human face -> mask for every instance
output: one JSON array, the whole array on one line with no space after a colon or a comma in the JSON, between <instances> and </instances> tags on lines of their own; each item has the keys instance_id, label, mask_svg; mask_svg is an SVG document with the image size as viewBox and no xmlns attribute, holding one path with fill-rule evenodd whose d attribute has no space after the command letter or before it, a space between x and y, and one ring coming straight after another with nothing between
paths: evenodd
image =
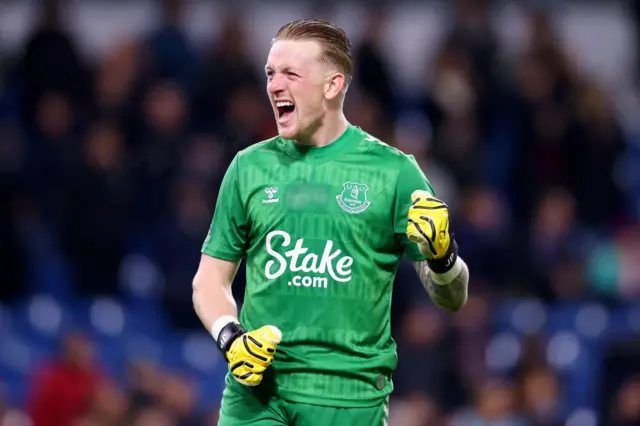
<instances>
[{"instance_id":1,"label":"human face","mask_svg":"<svg viewBox=\"0 0 640 426\"><path fill-rule=\"evenodd\" d=\"M270 49L265 70L267 77L267 90L274 112L279 134L282 138L294 140L308 139L311 135L320 125L326 112L325 103L325 68L319 59L322 52L320 43L315 41L281 40L275 42Z\"/></svg>"}]
</instances>

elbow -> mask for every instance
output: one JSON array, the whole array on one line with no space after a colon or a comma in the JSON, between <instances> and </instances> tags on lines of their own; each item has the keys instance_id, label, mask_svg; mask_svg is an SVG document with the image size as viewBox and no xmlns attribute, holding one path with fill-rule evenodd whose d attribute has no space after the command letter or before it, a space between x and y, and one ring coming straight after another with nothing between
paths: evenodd
<instances>
[{"instance_id":1,"label":"elbow","mask_svg":"<svg viewBox=\"0 0 640 426\"><path fill-rule=\"evenodd\" d=\"M468 300L468 296L466 292L465 291L464 297L461 299L452 304L452 307L451 312L458 312L462 310L466 304Z\"/></svg>"},{"instance_id":2,"label":"elbow","mask_svg":"<svg viewBox=\"0 0 640 426\"><path fill-rule=\"evenodd\" d=\"M463 309L467 303L468 299L468 295L465 291L464 297L453 307L455 308L454 312L457 312Z\"/></svg>"},{"instance_id":3,"label":"elbow","mask_svg":"<svg viewBox=\"0 0 640 426\"><path fill-rule=\"evenodd\" d=\"M467 300L467 296L462 299L458 300L434 300L435 305L439 308L448 312L456 313L462 310L466 304Z\"/></svg>"},{"instance_id":4,"label":"elbow","mask_svg":"<svg viewBox=\"0 0 640 426\"><path fill-rule=\"evenodd\" d=\"M458 303L450 305L447 310L450 312L454 313L458 312L462 310L466 304L466 300L465 300Z\"/></svg>"},{"instance_id":5,"label":"elbow","mask_svg":"<svg viewBox=\"0 0 640 426\"><path fill-rule=\"evenodd\" d=\"M198 281L195 277L192 281L192 301L194 309L197 309L198 303L198 299L199 291L198 293L199 287Z\"/></svg>"},{"instance_id":6,"label":"elbow","mask_svg":"<svg viewBox=\"0 0 640 426\"><path fill-rule=\"evenodd\" d=\"M455 313L459 311L463 307L461 306L445 303L435 303L438 308L451 313Z\"/></svg>"},{"instance_id":7,"label":"elbow","mask_svg":"<svg viewBox=\"0 0 640 426\"><path fill-rule=\"evenodd\" d=\"M441 309L451 313L456 313L460 311L464 307L464 303L460 303L462 304L444 304L436 305Z\"/></svg>"}]
</instances>

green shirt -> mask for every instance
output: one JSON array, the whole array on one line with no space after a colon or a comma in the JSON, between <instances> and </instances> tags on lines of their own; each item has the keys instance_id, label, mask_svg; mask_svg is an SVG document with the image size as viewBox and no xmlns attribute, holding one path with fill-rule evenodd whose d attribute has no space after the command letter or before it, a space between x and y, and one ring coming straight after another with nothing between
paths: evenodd
<instances>
[{"instance_id":1,"label":"green shirt","mask_svg":"<svg viewBox=\"0 0 640 426\"><path fill-rule=\"evenodd\" d=\"M276 396L290 401L330 406L353 407L374 405L393 391L391 376L397 364L396 345L390 333L390 311L393 283L399 262L405 252L411 260L424 260L416 245L406 238L407 215L413 190L422 189L433 192L433 188L412 157L378 140L351 124L340 138L325 147L305 147L279 137L258 143L237 154L224 177L209 234L203 244L202 253L232 262L245 258L247 283L240 319L246 329L255 329L265 325L276 325L284 334L273 364Z\"/></svg>"}]
</instances>

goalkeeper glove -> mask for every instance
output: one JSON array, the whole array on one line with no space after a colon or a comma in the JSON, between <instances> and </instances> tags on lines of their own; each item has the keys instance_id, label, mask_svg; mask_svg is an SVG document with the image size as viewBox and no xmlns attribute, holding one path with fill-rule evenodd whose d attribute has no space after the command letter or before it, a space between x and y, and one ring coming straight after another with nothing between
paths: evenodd
<instances>
[{"instance_id":1,"label":"goalkeeper glove","mask_svg":"<svg viewBox=\"0 0 640 426\"><path fill-rule=\"evenodd\" d=\"M261 383L264 371L272 364L277 347L282 337L281 331L277 327L267 325L256 330L247 332L240 324L232 321L225 325L220 331L216 340L219 349L229 364L232 376L240 383L249 386L256 386Z\"/></svg>"},{"instance_id":2,"label":"goalkeeper glove","mask_svg":"<svg viewBox=\"0 0 640 426\"><path fill-rule=\"evenodd\" d=\"M427 259L429 267L433 273L442 274L449 271L455 265L458 255L458 248L453 236L449 231L449 217L448 206L442 201L436 198L427 191L417 190L412 193L412 204L408 213L408 222L406 234L411 241L418 244L420 251Z\"/></svg>"}]
</instances>

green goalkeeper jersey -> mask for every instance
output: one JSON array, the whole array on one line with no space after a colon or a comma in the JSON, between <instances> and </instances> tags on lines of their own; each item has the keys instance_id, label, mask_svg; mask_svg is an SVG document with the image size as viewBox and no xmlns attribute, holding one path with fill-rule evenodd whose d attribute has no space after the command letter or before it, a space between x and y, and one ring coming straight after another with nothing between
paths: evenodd
<instances>
[{"instance_id":1,"label":"green goalkeeper jersey","mask_svg":"<svg viewBox=\"0 0 640 426\"><path fill-rule=\"evenodd\" d=\"M391 376L397 364L396 345L391 335L390 314L392 287L400 259L405 252L411 260L424 260L416 245L406 238L407 215L413 190L424 189L434 193L431 185L413 158L382 142L351 124L339 139L325 147L305 147L279 137L258 143L238 153L229 167L222 183L209 234L203 245L202 252L213 257L231 261L245 260L247 285L239 320L246 329L255 329L265 325L276 325L284 335L272 365L276 396L289 401L341 407L372 406L392 392Z\"/></svg>"}]
</instances>

